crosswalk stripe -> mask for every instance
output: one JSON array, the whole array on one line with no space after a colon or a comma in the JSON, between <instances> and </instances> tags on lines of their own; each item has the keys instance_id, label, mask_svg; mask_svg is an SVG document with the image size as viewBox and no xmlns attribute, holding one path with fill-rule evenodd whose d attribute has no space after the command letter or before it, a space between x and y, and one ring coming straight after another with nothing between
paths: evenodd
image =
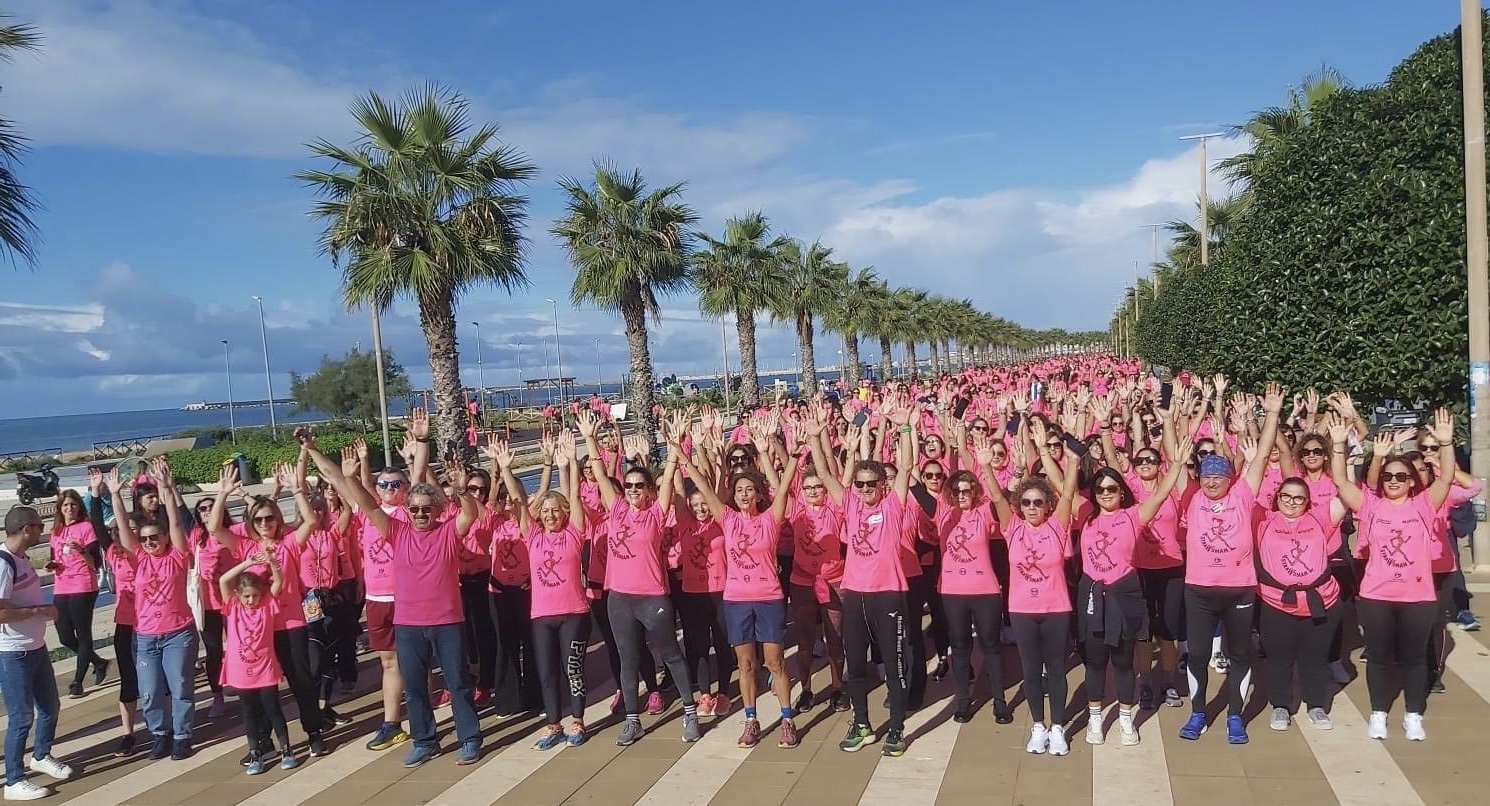
<instances>
[{"instance_id":1,"label":"crosswalk stripe","mask_svg":"<svg viewBox=\"0 0 1490 806\"><path fill-rule=\"evenodd\" d=\"M911 806L935 804L961 728L960 724L952 720L949 712L953 707L951 698L930 698L926 706L906 718L904 733L908 741L906 754L898 758L880 757L859 800L860 806ZM923 728L940 716L940 723L922 733ZM982 664L974 663L974 680L978 679Z\"/></svg>"},{"instance_id":2,"label":"crosswalk stripe","mask_svg":"<svg viewBox=\"0 0 1490 806\"><path fill-rule=\"evenodd\" d=\"M1447 667L1467 684L1480 698L1490 703L1490 652L1483 644L1461 634L1453 637L1454 643L1453 649L1448 654L1446 660Z\"/></svg>"},{"instance_id":3,"label":"crosswalk stripe","mask_svg":"<svg viewBox=\"0 0 1490 806\"><path fill-rule=\"evenodd\" d=\"M1380 806L1387 803L1396 806L1411 806L1424 803L1382 742L1366 739L1366 720L1352 700L1345 693L1337 693L1333 700L1331 711L1333 730L1324 731L1300 724L1299 732L1304 738L1341 806Z\"/></svg>"},{"instance_id":4,"label":"crosswalk stripe","mask_svg":"<svg viewBox=\"0 0 1490 806\"><path fill-rule=\"evenodd\" d=\"M122 803L131 803L135 798L169 780L174 780L194 770L244 747L242 735L227 735L209 745L198 747L190 758L178 761L147 762L142 768L111 781L106 785L80 795L66 802L83 806L115 806Z\"/></svg>"},{"instance_id":5,"label":"crosswalk stripe","mask_svg":"<svg viewBox=\"0 0 1490 806\"><path fill-rule=\"evenodd\" d=\"M699 806L709 803L751 753L751 749L739 748L728 723L716 723L671 766L636 803L641 804ZM763 692L757 696L757 714L778 714L775 718L761 719L762 734L767 736L780 722L780 704L774 694ZM744 715L738 707L731 716Z\"/></svg>"},{"instance_id":6,"label":"crosswalk stripe","mask_svg":"<svg viewBox=\"0 0 1490 806\"><path fill-rule=\"evenodd\" d=\"M1173 803L1173 794L1164 746L1163 732L1156 712L1149 712L1149 718L1140 725L1140 744L1129 747L1121 747L1120 734L1114 719L1105 743L1092 747L1093 806L1156 806ZM1122 786L1109 785L1115 781L1123 782Z\"/></svg>"}]
</instances>

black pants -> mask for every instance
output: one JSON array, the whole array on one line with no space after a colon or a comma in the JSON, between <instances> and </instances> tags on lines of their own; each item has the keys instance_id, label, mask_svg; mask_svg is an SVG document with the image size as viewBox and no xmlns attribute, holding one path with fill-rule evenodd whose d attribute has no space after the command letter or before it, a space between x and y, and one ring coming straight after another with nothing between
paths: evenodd
<instances>
[{"instance_id":1,"label":"black pants","mask_svg":"<svg viewBox=\"0 0 1490 806\"><path fill-rule=\"evenodd\" d=\"M723 614L722 593L694 593L684 592L680 594L679 613L682 622L684 650L694 690L709 693L711 680L719 693L726 693L736 665L734 652L728 641ZM710 674L709 653L712 648L714 654L713 675Z\"/></svg>"},{"instance_id":2,"label":"black pants","mask_svg":"<svg viewBox=\"0 0 1490 806\"><path fill-rule=\"evenodd\" d=\"M1251 633L1256 603L1256 592L1254 587L1240 588L1185 585L1186 629L1189 650L1187 662L1192 711L1205 712L1207 702L1209 649L1218 624L1222 628L1224 650L1230 665L1225 684L1228 702L1228 714L1239 715L1243 712L1245 693L1250 686L1252 654Z\"/></svg>"},{"instance_id":3,"label":"black pants","mask_svg":"<svg viewBox=\"0 0 1490 806\"><path fill-rule=\"evenodd\" d=\"M220 694L222 690L221 678L223 665L224 651L225 623L223 613L219 610L205 609L203 615L203 626L201 631L202 645L205 651L205 667L210 689L216 694Z\"/></svg>"},{"instance_id":4,"label":"black pants","mask_svg":"<svg viewBox=\"0 0 1490 806\"><path fill-rule=\"evenodd\" d=\"M1361 598L1358 602L1358 616L1363 630L1367 653L1366 674L1368 691L1373 711L1389 711L1399 691L1404 693L1406 712L1422 714L1426 711L1428 683L1427 645L1438 607L1436 602L1396 603ZM1401 672L1400 682L1393 672Z\"/></svg>"},{"instance_id":5,"label":"black pants","mask_svg":"<svg viewBox=\"0 0 1490 806\"><path fill-rule=\"evenodd\" d=\"M311 671L317 667L317 659L312 657L314 649L307 627L297 627L290 629L276 631L274 635L275 654L299 709L299 724L308 736L319 735L324 728L317 693L317 679ZM421 685L422 681L410 681L410 685Z\"/></svg>"},{"instance_id":6,"label":"black pants","mask_svg":"<svg viewBox=\"0 0 1490 806\"><path fill-rule=\"evenodd\" d=\"M499 714L514 714L536 709L541 701L537 675L533 663L531 639L531 591L519 588L507 588L490 594L490 608L495 628L495 671L491 698Z\"/></svg>"},{"instance_id":7,"label":"black pants","mask_svg":"<svg viewBox=\"0 0 1490 806\"><path fill-rule=\"evenodd\" d=\"M924 571L920 576L908 578L904 624L907 646L906 664L908 669L907 684L907 702L919 708L924 702L928 680L927 663L928 659L923 622L927 605L935 589L936 579Z\"/></svg>"},{"instance_id":8,"label":"black pants","mask_svg":"<svg viewBox=\"0 0 1490 806\"><path fill-rule=\"evenodd\" d=\"M951 654L950 662L955 690L955 705L958 710L971 707L973 685L972 666L973 634L976 629L978 648L984 659L984 667L990 681L994 702L1005 702L1003 679L1001 633L1004 607L1002 594L970 595L945 594L940 596Z\"/></svg>"},{"instance_id":9,"label":"black pants","mask_svg":"<svg viewBox=\"0 0 1490 806\"><path fill-rule=\"evenodd\" d=\"M338 583L332 590L326 609L326 651L329 656L321 664L321 697L327 701L331 699L334 682L354 683L357 678L356 641L361 631L360 620L361 603L357 599L357 580L349 579Z\"/></svg>"},{"instance_id":10,"label":"black pants","mask_svg":"<svg viewBox=\"0 0 1490 806\"><path fill-rule=\"evenodd\" d=\"M92 621L97 591L67 594L56 594L52 600L57 614L55 625L60 644L76 653L73 686L81 686L89 669L100 661L94 647Z\"/></svg>"},{"instance_id":11,"label":"black pants","mask_svg":"<svg viewBox=\"0 0 1490 806\"><path fill-rule=\"evenodd\" d=\"M890 729L903 730L907 708L908 686L915 656L911 648L907 615L909 611L906 593L891 591L866 593L843 590L845 665L843 681L850 698L856 724L868 724L868 690L867 667L871 639L879 647L883 659L890 706Z\"/></svg>"},{"instance_id":12,"label":"black pants","mask_svg":"<svg viewBox=\"0 0 1490 806\"><path fill-rule=\"evenodd\" d=\"M246 736L250 750L261 754L272 748L271 739L277 738L281 749L288 749L290 745L287 723L281 707L277 685L251 689L237 689L244 721Z\"/></svg>"},{"instance_id":13,"label":"black pants","mask_svg":"<svg viewBox=\"0 0 1490 806\"><path fill-rule=\"evenodd\" d=\"M1325 708L1328 703L1328 653L1344 605L1338 602L1327 610L1323 621L1316 621L1307 615L1302 617L1283 612L1264 602L1259 605L1259 634L1267 655L1265 660L1270 706L1288 708L1292 701L1292 674L1297 667L1305 708Z\"/></svg>"},{"instance_id":14,"label":"black pants","mask_svg":"<svg viewBox=\"0 0 1490 806\"><path fill-rule=\"evenodd\" d=\"M1437 596L1434 622L1430 631L1428 645L1426 649L1430 683L1441 678L1447 654L1447 624L1456 617L1459 609L1456 604L1454 586L1454 573L1446 572L1433 574Z\"/></svg>"},{"instance_id":15,"label":"black pants","mask_svg":"<svg viewBox=\"0 0 1490 806\"><path fill-rule=\"evenodd\" d=\"M618 692L621 688L621 670L620 657L610 619L608 604L609 593L603 593L601 598L589 600L591 613L605 646L610 670ZM650 652L645 652L639 659L638 672L649 693L658 690L656 663Z\"/></svg>"},{"instance_id":16,"label":"black pants","mask_svg":"<svg viewBox=\"0 0 1490 806\"><path fill-rule=\"evenodd\" d=\"M137 702L139 698L137 673L136 669L134 627L130 625L116 624L114 629L113 646L115 653L115 666L118 670L120 687L119 694L119 702L128 705Z\"/></svg>"},{"instance_id":17,"label":"black pants","mask_svg":"<svg viewBox=\"0 0 1490 806\"><path fill-rule=\"evenodd\" d=\"M1327 660L1332 663L1341 660L1344 646L1345 628L1345 620L1343 606L1356 600L1358 589L1358 578L1352 560L1347 557L1345 561L1332 560L1330 566L1331 574L1339 586L1342 611L1336 622L1328 652Z\"/></svg>"},{"instance_id":18,"label":"black pants","mask_svg":"<svg viewBox=\"0 0 1490 806\"><path fill-rule=\"evenodd\" d=\"M1105 695L1107 670L1110 666L1113 671L1117 701L1123 705L1133 705L1136 701L1136 679L1133 665L1137 641L1131 637L1124 637L1114 646L1106 644L1101 636L1087 636L1084 640L1085 692L1089 703L1102 702Z\"/></svg>"},{"instance_id":19,"label":"black pants","mask_svg":"<svg viewBox=\"0 0 1490 806\"><path fill-rule=\"evenodd\" d=\"M582 719L586 700L584 665L591 629L591 620L588 614L543 616L532 622L532 643L534 659L547 721L556 725L565 711L573 718Z\"/></svg>"},{"instance_id":20,"label":"black pants","mask_svg":"<svg viewBox=\"0 0 1490 806\"><path fill-rule=\"evenodd\" d=\"M475 688L492 692L496 683L498 647L498 635L494 616L495 604L489 592L489 574L461 575L459 582L464 615L465 644L468 663L476 667Z\"/></svg>"},{"instance_id":21,"label":"black pants","mask_svg":"<svg viewBox=\"0 0 1490 806\"><path fill-rule=\"evenodd\" d=\"M1066 661L1070 651L1072 614L1068 612L1047 614L1010 614L1011 627L1020 656L1023 676L1023 691L1034 722L1044 722L1046 713L1045 704L1048 695L1051 708L1052 724L1064 724L1067 704Z\"/></svg>"},{"instance_id":22,"label":"black pants","mask_svg":"<svg viewBox=\"0 0 1490 806\"><path fill-rule=\"evenodd\" d=\"M691 707L695 704L688 668L676 635L676 617L668 595L644 596L613 592L609 593L606 602L620 663L620 683L626 716L640 715L637 686L641 670L641 658L648 653L648 644L655 650L669 674L685 707Z\"/></svg>"}]
</instances>

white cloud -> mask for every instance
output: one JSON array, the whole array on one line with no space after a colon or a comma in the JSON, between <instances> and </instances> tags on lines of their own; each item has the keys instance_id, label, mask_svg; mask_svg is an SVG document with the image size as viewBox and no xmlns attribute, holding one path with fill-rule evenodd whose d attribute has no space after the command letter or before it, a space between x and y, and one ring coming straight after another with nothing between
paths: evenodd
<instances>
[{"instance_id":1,"label":"white cloud","mask_svg":"<svg viewBox=\"0 0 1490 806\"><path fill-rule=\"evenodd\" d=\"M102 325L103 309L101 305L70 306L66 305L39 305L0 301L0 327L40 328L62 333L86 333Z\"/></svg>"}]
</instances>

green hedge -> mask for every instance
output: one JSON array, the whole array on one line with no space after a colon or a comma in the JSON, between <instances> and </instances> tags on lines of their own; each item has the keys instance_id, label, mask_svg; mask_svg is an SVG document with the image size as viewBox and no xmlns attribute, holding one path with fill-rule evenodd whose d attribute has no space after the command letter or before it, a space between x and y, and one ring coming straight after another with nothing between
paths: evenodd
<instances>
[{"instance_id":1,"label":"green hedge","mask_svg":"<svg viewBox=\"0 0 1490 806\"><path fill-rule=\"evenodd\" d=\"M223 465L236 453L241 453L253 462L256 473L261 477L268 477L276 463L297 461L300 447L295 442L283 440L277 442L261 439L240 439L239 444L223 443L201 449L173 452L168 455L174 475L180 480L197 484L211 484L217 482ZM382 469L383 451L381 432L374 432L364 435L359 431L337 430L317 434L317 446L328 455L338 455L342 449L359 438L366 438L369 450L369 458L374 470ZM403 431L395 429L389 433L396 446L401 442Z\"/></svg>"}]
</instances>

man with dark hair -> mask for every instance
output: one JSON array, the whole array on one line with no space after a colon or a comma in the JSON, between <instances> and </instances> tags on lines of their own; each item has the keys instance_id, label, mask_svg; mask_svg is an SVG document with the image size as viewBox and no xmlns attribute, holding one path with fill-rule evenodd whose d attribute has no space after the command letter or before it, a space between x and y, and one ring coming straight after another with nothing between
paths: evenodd
<instances>
[{"instance_id":1,"label":"man with dark hair","mask_svg":"<svg viewBox=\"0 0 1490 806\"><path fill-rule=\"evenodd\" d=\"M50 755L61 704L45 641L46 622L56 618L56 610L46 602L41 581L25 553L40 542L44 523L35 509L27 506L14 506L5 514L5 540L0 549L0 690L9 717L4 749L6 768L5 801L37 800L52 794L51 790L26 779L26 768L63 781L72 775L72 769ZM25 757L26 744L34 721L37 730L32 755Z\"/></svg>"}]
</instances>

